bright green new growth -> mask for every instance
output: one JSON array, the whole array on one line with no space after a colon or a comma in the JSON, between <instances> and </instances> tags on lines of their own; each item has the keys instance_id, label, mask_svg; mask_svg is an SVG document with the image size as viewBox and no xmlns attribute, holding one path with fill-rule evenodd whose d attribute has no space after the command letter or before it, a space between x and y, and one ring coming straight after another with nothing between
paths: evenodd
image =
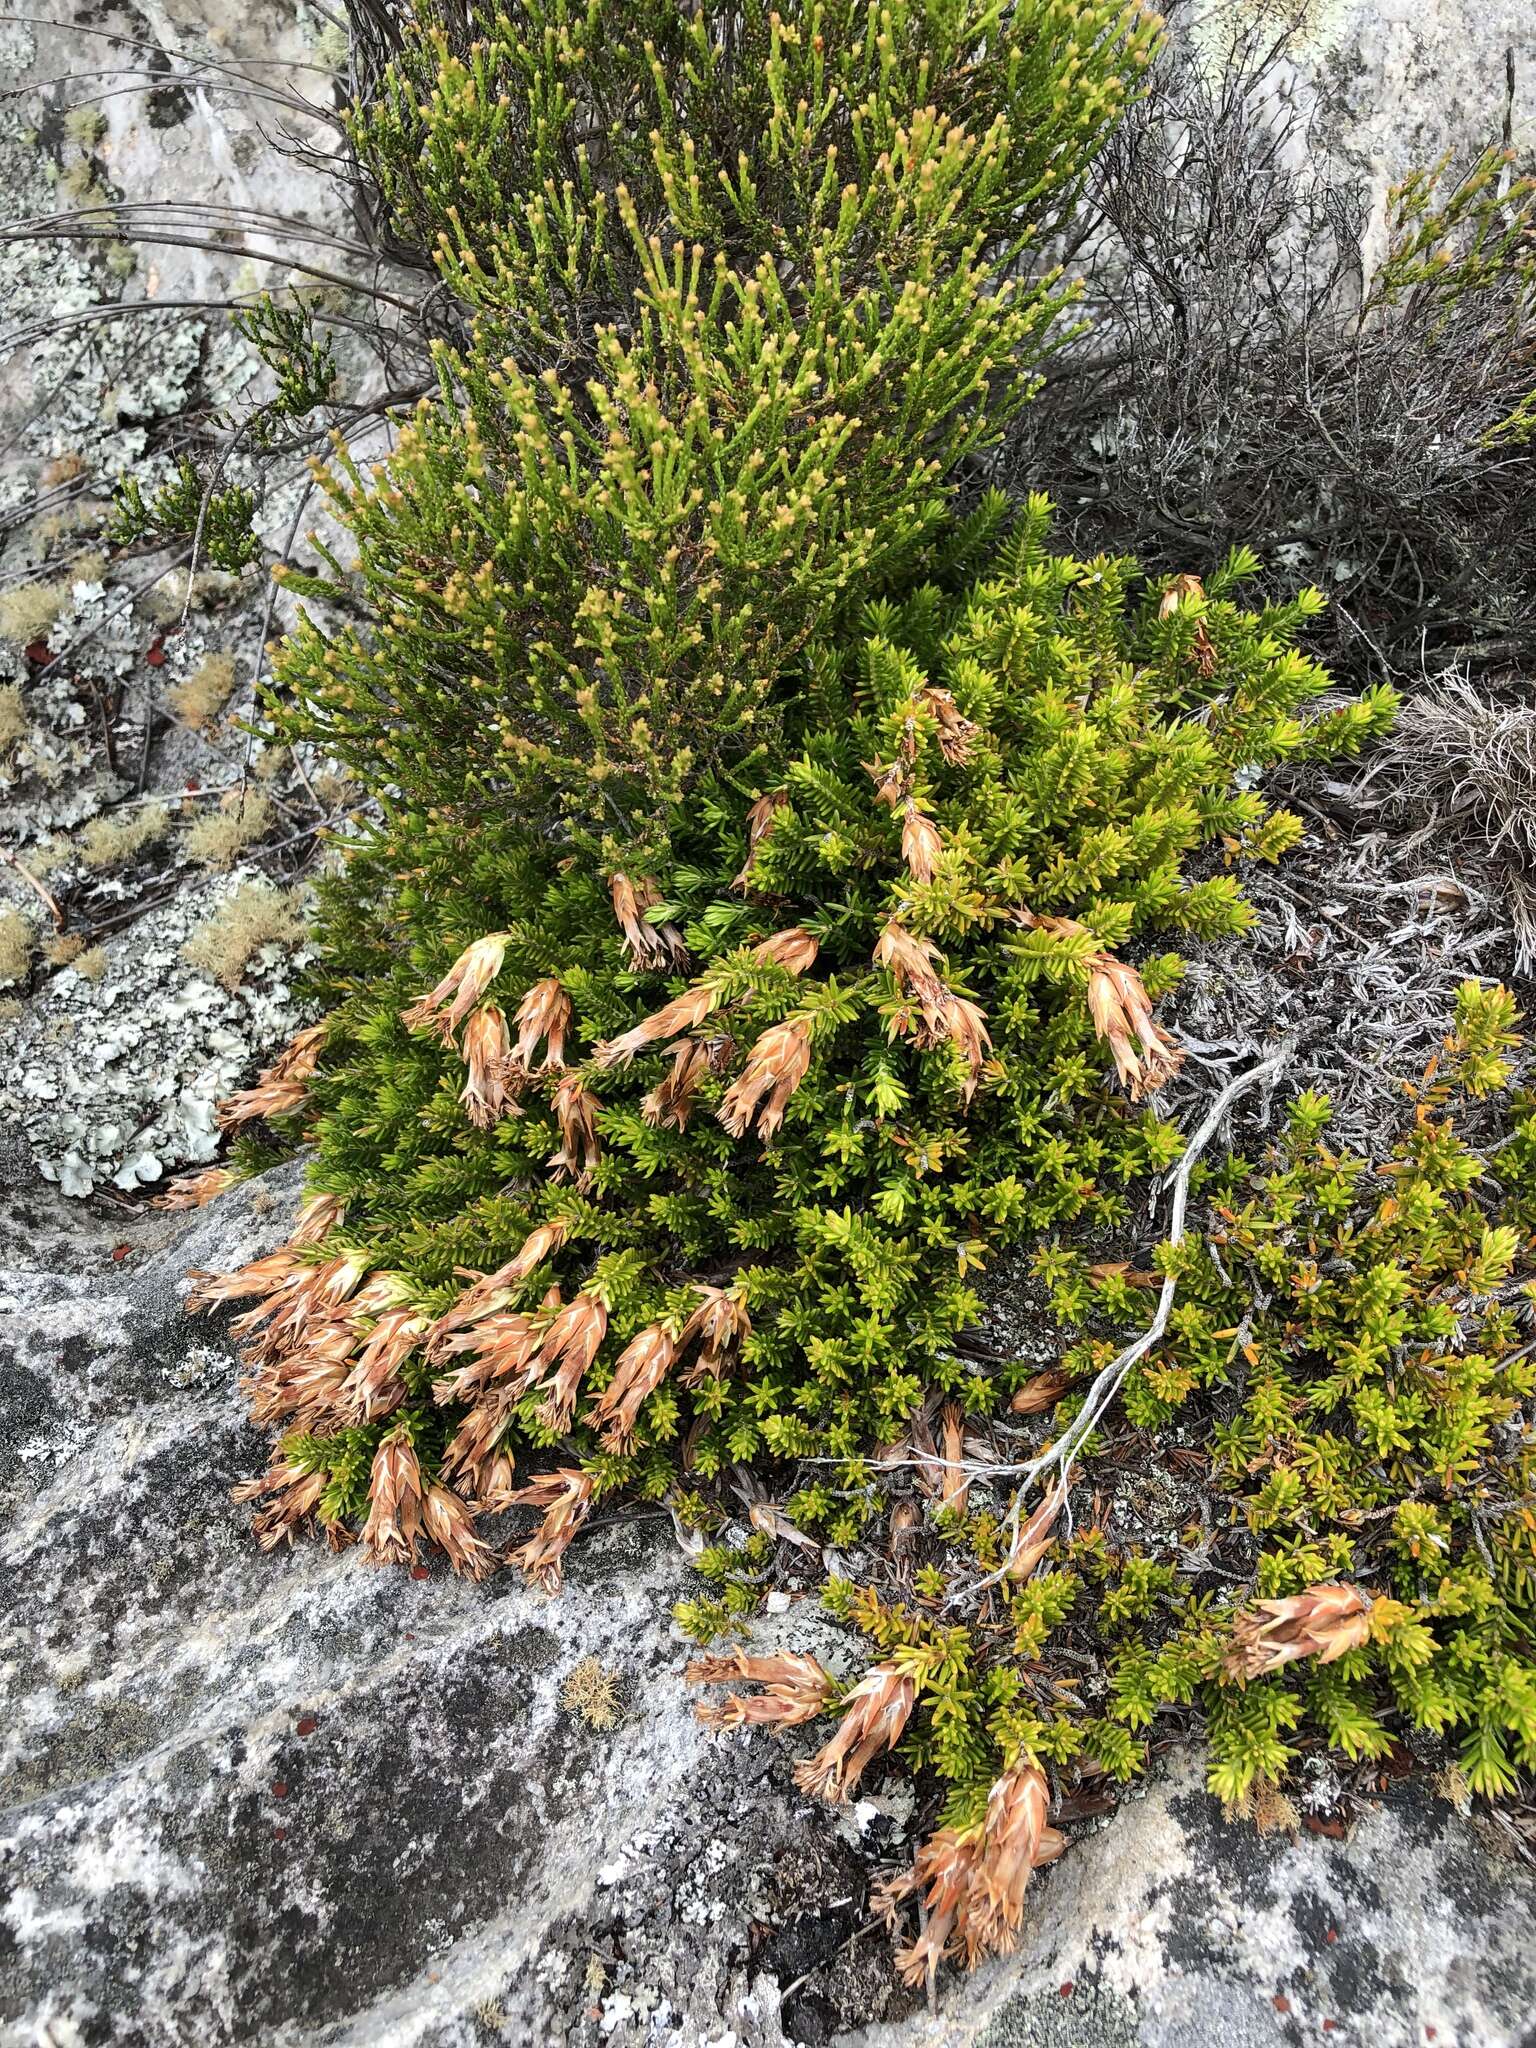
<instances>
[{"instance_id":1,"label":"bright green new growth","mask_svg":"<svg viewBox=\"0 0 1536 2048\"><path fill-rule=\"evenodd\" d=\"M1145 1003L1179 975L1172 955L1126 970L1114 952L1157 931L1240 931L1250 913L1230 872L1188 878L1186 857L1213 842L1233 857L1276 858L1299 828L1235 778L1278 759L1350 751L1392 715L1390 692L1299 719L1328 679L1290 646L1318 598L1249 615L1226 594L1246 565L1235 562L1208 592L1141 589L1130 565L1051 555L1045 501L1036 501L978 578L950 596L934 583L869 608L864 639L811 649L802 688L785 702L787 750L771 785L712 775L662 821L668 854L643 877L605 872L522 825L485 826L473 841L415 820L356 856L326 898L327 1050L307 1099L316 1188L346 1212L308 1259L346 1262L343 1292L256 1375L257 1411L289 1427L276 1482L323 1473L322 1519L340 1525L377 1509L380 1445L407 1435L423 1473L489 1499L495 1455L563 1446L598 1494L625 1483L660 1495L685 1464L704 1478L760 1453L846 1460L844 1486L935 1384L984 1414L1007 1398L1025 1369L978 1372L951 1344L982 1312L971 1278L1019 1236L1084 1214L1123 1221L1128 1182L1177 1158L1180 1135L1109 1082L1096 1023L1133 1093L1154 1089L1174 1063ZM712 1364L689 1350L704 1288L729 1298L737 1323ZM847 1538L864 1510L811 1490L799 1509ZM464 1300L463 1270L501 1270L528 1242L541 1249L526 1270ZM1004 508L988 499L951 549L970 557L991 540ZM637 1397L634 1344L652 1334L668 1357ZM370 1332L390 1331L388 1372L368 1364ZM294 1351L328 1360L322 1378L293 1369Z\"/></svg>"},{"instance_id":2,"label":"bright green new growth","mask_svg":"<svg viewBox=\"0 0 1536 2048\"><path fill-rule=\"evenodd\" d=\"M1003 1574L986 1618L957 1627L945 1607L956 1588L1006 1564L1010 1545L990 1489L966 1512L941 1517L942 1552L917 1565L908 1590L834 1583L830 1602L918 1682L904 1753L951 1782L945 1826L976 1827L997 1774L1022 1759L1066 1771L1085 1762L1124 1779L1141 1764L1140 1736L1161 1708L1199 1706L1209 1732L1211 1788L1235 1806L1286 1776L1303 1753L1331 1749L1348 1762L1386 1759L1409 1730L1447 1741L1473 1791L1507 1795L1536 1764L1536 1454L1519 1418L1536 1385L1523 1316L1536 1205L1536 1101L1515 1098L1495 1175L1455 1133L1446 1110L1506 1085L1516 1009L1505 990L1463 986L1443 1079L1425 1079L1412 1120L1381 1172L1327 1148L1328 1103L1307 1093L1293 1103L1284 1133L1254 1166L1234 1158L1205 1178L1215 1230L1157 1256L1180 1286L1171 1334L1127 1384L1126 1416L1141 1431L1142 1457L1098 1463L1090 1440L1075 1496L1081 1504L1148 1466L1168 1484L1208 1466L1217 1514L1147 1545L1115 1549L1096 1522L1049 1543L1022 1580ZM1253 1595L1276 1601L1339 1584L1365 1595L1341 1655L1242 1660L1232 1625ZM1034 1262L1067 1324L1146 1321L1121 1268L1095 1276L1079 1254L1048 1247ZM1078 1652L1092 1646L1108 1677L1076 1707L1062 1705L1051 1638L1065 1626ZM742 1611L723 1557L710 1568L728 1592L688 1617L712 1627ZM1087 1376L1116 1347L1089 1337L1063 1363ZM1041 1422L1047 1442L1080 1403L1071 1395Z\"/></svg>"},{"instance_id":3,"label":"bright green new growth","mask_svg":"<svg viewBox=\"0 0 1536 2048\"><path fill-rule=\"evenodd\" d=\"M797 0L774 9L530 0L503 12L471 10L467 33L417 22L352 137L399 236L426 249L470 333L437 353L441 390L403 429L388 462L366 477L342 450L325 483L335 509L356 538L373 619L369 632L299 630L281 659L280 678L299 700L283 721L418 808L492 817L511 803L612 837L627 855L656 842L656 803L677 799L718 761L770 759L781 723L783 678L811 637L913 566L943 520L956 466L989 445L1027 397L1066 293L1030 268L1031 252L1068 205L1156 29L1110 0ZM296 590L325 595L334 583L293 574Z\"/></svg>"}]
</instances>

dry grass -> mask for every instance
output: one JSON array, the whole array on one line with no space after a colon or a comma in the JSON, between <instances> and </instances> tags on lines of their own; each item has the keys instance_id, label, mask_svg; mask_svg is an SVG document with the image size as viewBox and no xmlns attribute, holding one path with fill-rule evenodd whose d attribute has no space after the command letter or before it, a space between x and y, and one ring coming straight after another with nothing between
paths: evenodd
<instances>
[{"instance_id":1,"label":"dry grass","mask_svg":"<svg viewBox=\"0 0 1536 2048\"><path fill-rule=\"evenodd\" d=\"M171 824L171 815L165 803L153 803L94 818L83 827L77 838L77 855L85 866L98 871L114 869L129 863L146 848L164 837Z\"/></svg>"},{"instance_id":2,"label":"dry grass","mask_svg":"<svg viewBox=\"0 0 1536 2048\"><path fill-rule=\"evenodd\" d=\"M0 909L0 985L24 981L30 969L36 942L33 925L21 911L10 905Z\"/></svg>"},{"instance_id":3,"label":"dry grass","mask_svg":"<svg viewBox=\"0 0 1536 2048\"><path fill-rule=\"evenodd\" d=\"M622 1716L623 1702L621 1673L604 1668L596 1656L590 1656L577 1664L566 1677L561 1690L561 1704L566 1710L599 1732L609 1732L617 1726Z\"/></svg>"},{"instance_id":4,"label":"dry grass","mask_svg":"<svg viewBox=\"0 0 1536 2048\"><path fill-rule=\"evenodd\" d=\"M235 686L236 667L233 655L226 652L208 654L191 674L168 690L166 697L171 712L183 723L195 731L204 730L212 724L223 709Z\"/></svg>"},{"instance_id":5,"label":"dry grass","mask_svg":"<svg viewBox=\"0 0 1536 2048\"><path fill-rule=\"evenodd\" d=\"M184 851L196 863L210 869L228 867L237 854L260 839L272 825L274 812L270 800L258 790L230 791L216 806L204 809L185 835Z\"/></svg>"},{"instance_id":6,"label":"dry grass","mask_svg":"<svg viewBox=\"0 0 1536 2048\"><path fill-rule=\"evenodd\" d=\"M192 934L181 950L187 964L232 991L238 987L252 957L267 944L295 945L304 938L309 891L304 883L285 891L263 877L241 885Z\"/></svg>"},{"instance_id":7,"label":"dry grass","mask_svg":"<svg viewBox=\"0 0 1536 2048\"><path fill-rule=\"evenodd\" d=\"M67 603L70 593L69 581L24 584L0 594L0 637L21 648L45 640Z\"/></svg>"},{"instance_id":8,"label":"dry grass","mask_svg":"<svg viewBox=\"0 0 1536 2048\"><path fill-rule=\"evenodd\" d=\"M1436 679L1405 701L1396 727L1357 786L1355 801L1381 803L1397 825L1409 827L1404 849L1430 845L1441 858L1450 855L1504 901L1513 926L1518 968L1528 974L1536 964L1536 707L1522 700L1506 701L1474 685L1464 674L1453 672Z\"/></svg>"},{"instance_id":9,"label":"dry grass","mask_svg":"<svg viewBox=\"0 0 1536 2048\"><path fill-rule=\"evenodd\" d=\"M29 723L19 685L13 684L0 685L0 750L10 747L24 737L29 729Z\"/></svg>"}]
</instances>

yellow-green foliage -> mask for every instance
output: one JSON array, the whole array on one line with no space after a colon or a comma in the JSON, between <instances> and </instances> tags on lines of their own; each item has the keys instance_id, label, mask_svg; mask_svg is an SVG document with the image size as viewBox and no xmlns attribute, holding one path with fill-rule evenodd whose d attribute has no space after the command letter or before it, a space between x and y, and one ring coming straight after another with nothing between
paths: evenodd
<instances>
[{"instance_id":1,"label":"yellow-green foliage","mask_svg":"<svg viewBox=\"0 0 1536 2048\"><path fill-rule=\"evenodd\" d=\"M84 866L97 870L111 870L125 865L137 858L145 849L161 840L170 828L171 814L164 802L154 802L105 813L89 821L80 831L77 841L78 856Z\"/></svg>"},{"instance_id":2,"label":"yellow-green foliage","mask_svg":"<svg viewBox=\"0 0 1536 2048\"><path fill-rule=\"evenodd\" d=\"M20 687L14 683L0 684L0 750L11 747L28 733L30 725Z\"/></svg>"},{"instance_id":3,"label":"yellow-green foliage","mask_svg":"<svg viewBox=\"0 0 1536 2048\"><path fill-rule=\"evenodd\" d=\"M67 580L53 582L35 582L23 584L0 593L0 637L19 647L45 640L69 600L70 585Z\"/></svg>"},{"instance_id":4,"label":"yellow-green foliage","mask_svg":"<svg viewBox=\"0 0 1536 2048\"><path fill-rule=\"evenodd\" d=\"M183 847L188 859L209 869L228 867L238 853L255 843L270 829L274 813L270 799L259 790L248 788L227 792L217 803L201 809L184 836Z\"/></svg>"},{"instance_id":5,"label":"yellow-green foliage","mask_svg":"<svg viewBox=\"0 0 1536 2048\"><path fill-rule=\"evenodd\" d=\"M0 907L0 986L24 980L29 971L36 943L34 926L24 913L12 906Z\"/></svg>"},{"instance_id":6,"label":"yellow-green foliage","mask_svg":"<svg viewBox=\"0 0 1536 2048\"><path fill-rule=\"evenodd\" d=\"M201 730L212 724L227 701L234 687L236 676L235 659L228 651L208 654L190 675L170 688L166 694L167 702L175 716L194 730Z\"/></svg>"},{"instance_id":7,"label":"yellow-green foliage","mask_svg":"<svg viewBox=\"0 0 1536 2048\"><path fill-rule=\"evenodd\" d=\"M189 966L212 977L230 990L238 987L252 957L267 944L294 945L303 939L310 893L304 884L285 891L262 877L240 885L191 935L182 947L182 956Z\"/></svg>"}]
</instances>

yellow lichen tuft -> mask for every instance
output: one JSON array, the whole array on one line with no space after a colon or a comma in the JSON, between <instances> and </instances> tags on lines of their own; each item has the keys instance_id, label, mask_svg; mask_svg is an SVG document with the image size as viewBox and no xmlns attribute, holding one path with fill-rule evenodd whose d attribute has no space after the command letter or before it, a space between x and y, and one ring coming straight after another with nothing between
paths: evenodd
<instances>
[{"instance_id":1,"label":"yellow lichen tuft","mask_svg":"<svg viewBox=\"0 0 1536 2048\"><path fill-rule=\"evenodd\" d=\"M227 651L208 654L191 674L167 691L166 700L173 714L183 723L194 730L202 730L212 724L227 701L234 687L236 673L234 656Z\"/></svg>"},{"instance_id":2,"label":"yellow lichen tuft","mask_svg":"<svg viewBox=\"0 0 1536 2048\"><path fill-rule=\"evenodd\" d=\"M0 751L8 748L24 737L29 729L29 723L19 685L11 683L0 685Z\"/></svg>"},{"instance_id":3,"label":"yellow lichen tuft","mask_svg":"<svg viewBox=\"0 0 1536 2048\"><path fill-rule=\"evenodd\" d=\"M560 1693L561 1704L567 1712L581 1719L594 1730L607 1733L616 1727L622 1717L623 1705L622 1675L618 1670L606 1670L596 1656L589 1656L577 1664L566 1677Z\"/></svg>"},{"instance_id":4,"label":"yellow lichen tuft","mask_svg":"<svg viewBox=\"0 0 1536 2048\"><path fill-rule=\"evenodd\" d=\"M0 909L0 984L8 984L24 980L29 971L36 942L33 925L21 911L10 905Z\"/></svg>"},{"instance_id":5,"label":"yellow lichen tuft","mask_svg":"<svg viewBox=\"0 0 1536 2048\"><path fill-rule=\"evenodd\" d=\"M105 946L98 944L78 954L71 963L76 974L85 981L93 983L98 982L106 970L108 958Z\"/></svg>"},{"instance_id":6,"label":"yellow lichen tuft","mask_svg":"<svg viewBox=\"0 0 1536 2048\"><path fill-rule=\"evenodd\" d=\"M273 808L269 799L258 790L230 790L216 806L205 809L188 830L183 844L188 858L207 868L227 868L239 852L259 840L272 824Z\"/></svg>"},{"instance_id":7,"label":"yellow lichen tuft","mask_svg":"<svg viewBox=\"0 0 1536 2048\"><path fill-rule=\"evenodd\" d=\"M304 938L310 892L304 883L285 891L266 878L257 878L239 887L194 931L182 947L182 956L188 965L214 979L230 991L237 988L252 956L266 944L295 945Z\"/></svg>"},{"instance_id":8,"label":"yellow lichen tuft","mask_svg":"<svg viewBox=\"0 0 1536 2048\"><path fill-rule=\"evenodd\" d=\"M104 814L89 821L78 835L77 852L82 865L97 870L109 870L126 864L146 848L163 837L172 821L166 804L157 802L112 814Z\"/></svg>"},{"instance_id":9,"label":"yellow lichen tuft","mask_svg":"<svg viewBox=\"0 0 1536 2048\"><path fill-rule=\"evenodd\" d=\"M22 648L45 639L66 605L70 594L68 581L27 583L0 594L0 638Z\"/></svg>"}]
</instances>

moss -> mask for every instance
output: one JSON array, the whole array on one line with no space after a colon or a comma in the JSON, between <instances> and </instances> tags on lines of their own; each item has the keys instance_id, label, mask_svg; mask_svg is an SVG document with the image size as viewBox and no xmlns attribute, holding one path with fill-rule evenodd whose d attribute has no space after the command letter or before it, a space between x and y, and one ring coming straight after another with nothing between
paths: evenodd
<instances>
[{"instance_id":1,"label":"moss","mask_svg":"<svg viewBox=\"0 0 1536 2048\"><path fill-rule=\"evenodd\" d=\"M216 652L206 656L191 674L171 688L166 694L166 701L174 715L193 730L204 730L213 723L234 689L237 669L233 655L227 652Z\"/></svg>"},{"instance_id":2,"label":"moss","mask_svg":"<svg viewBox=\"0 0 1536 2048\"><path fill-rule=\"evenodd\" d=\"M96 817L88 822L77 835L76 852L83 865L94 870L111 870L127 865L145 849L163 838L170 827L171 813L164 802L155 802L145 805L128 807Z\"/></svg>"},{"instance_id":3,"label":"moss","mask_svg":"<svg viewBox=\"0 0 1536 2048\"><path fill-rule=\"evenodd\" d=\"M0 684L0 750L7 749L24 737L31 728L20 687L14 683Z\"/></svg>"},{"instance_id":4,"label":"moss","mask_svg":"<svg viewBox=\"0 0 1536 2048\"><path fill-rule=\"evenodd\" d=\"M0 907L0 986L24 980L29 972L36 944L35 928L24 913L12 906Z\"/></svg>"},{"instance_id":5,"label":"moss","mask_svg":"<svg viewBox=\"0 0 1536 2048\"><path fill-rule=\"evenodd\" d=\"M51 939L46 946L44 956L49 965L57 968L71 964L79 957L84 949L84 940L78 933L64 932Z\"/></svg>"},{"instance_id":6,"label":"moss","mask_svg":"<svg viewBox=\"0 0 1536 2048\"><path fill-rule=\"evenodd\" d=\"M231 990L238 987L252 957L267 944L295 945L303 939L309 892L303 883L285 891L263 877L243 884L191 935L181 950L187 964Z\"/></svg>"},{"instance_id":7,"label":"moss","mask_svg":"<svg viewBox=\"0 0 1536 2048\"><path fill-rule=\"evenodd\" d=\"M98 107L82 106L70 110L64 117L63 128L66 139L84 151L93 151L107 133L108 123L106 117Z\"/></svg>"},{"instance_id":8,"label":"moss","mask_svg":"<svg viewBox=\"0 0 1536 2048\"><path fill-rule=\"evenodd\" d=\"M197 864L212 869L228 867L238 854L261 839L271 826L274 814L270 798L256 789L228 792L217 805L202 810L184 836L183 848L188 858Z\"/></svg>"},{"instance_id":9,"label":"moss","mask_svg":"<svg viewBox=\"0 0 1536 2048\"><path fill-rule=\"evenodd\" d=\"M567 1712L585 1722L588 1727L600 1732L610 1732L617 1727L622 1717L623 1705L622 1674L616 1670L606 1670L596 1656L590 1656L577 1664L566 1677L561 1689L561 1703Z\"/></svg>"},{"instance_id":10,"label":"moss","mask_svg":"<svg viewBox=\"0 0 1536 2048\"><path fill-rule=\"evenodd\" d=\"M71 586L67 580L52 582L30 582L0 593L0 637L18 647L24 648L38 642L44 642L69 600Z\"/></svg>"},{"instance_id":11,"label":"moss","mask_svg":"<svg viewBox=\"0 0 1536 2048\"><path fill-rule=\"evenodd\" d=\"M92 983L98 982L102 977L108 964L108 956L104 945L97 944L78 954L72 962L74 971L82 980Z\"/></svg>"}]
</instances>

